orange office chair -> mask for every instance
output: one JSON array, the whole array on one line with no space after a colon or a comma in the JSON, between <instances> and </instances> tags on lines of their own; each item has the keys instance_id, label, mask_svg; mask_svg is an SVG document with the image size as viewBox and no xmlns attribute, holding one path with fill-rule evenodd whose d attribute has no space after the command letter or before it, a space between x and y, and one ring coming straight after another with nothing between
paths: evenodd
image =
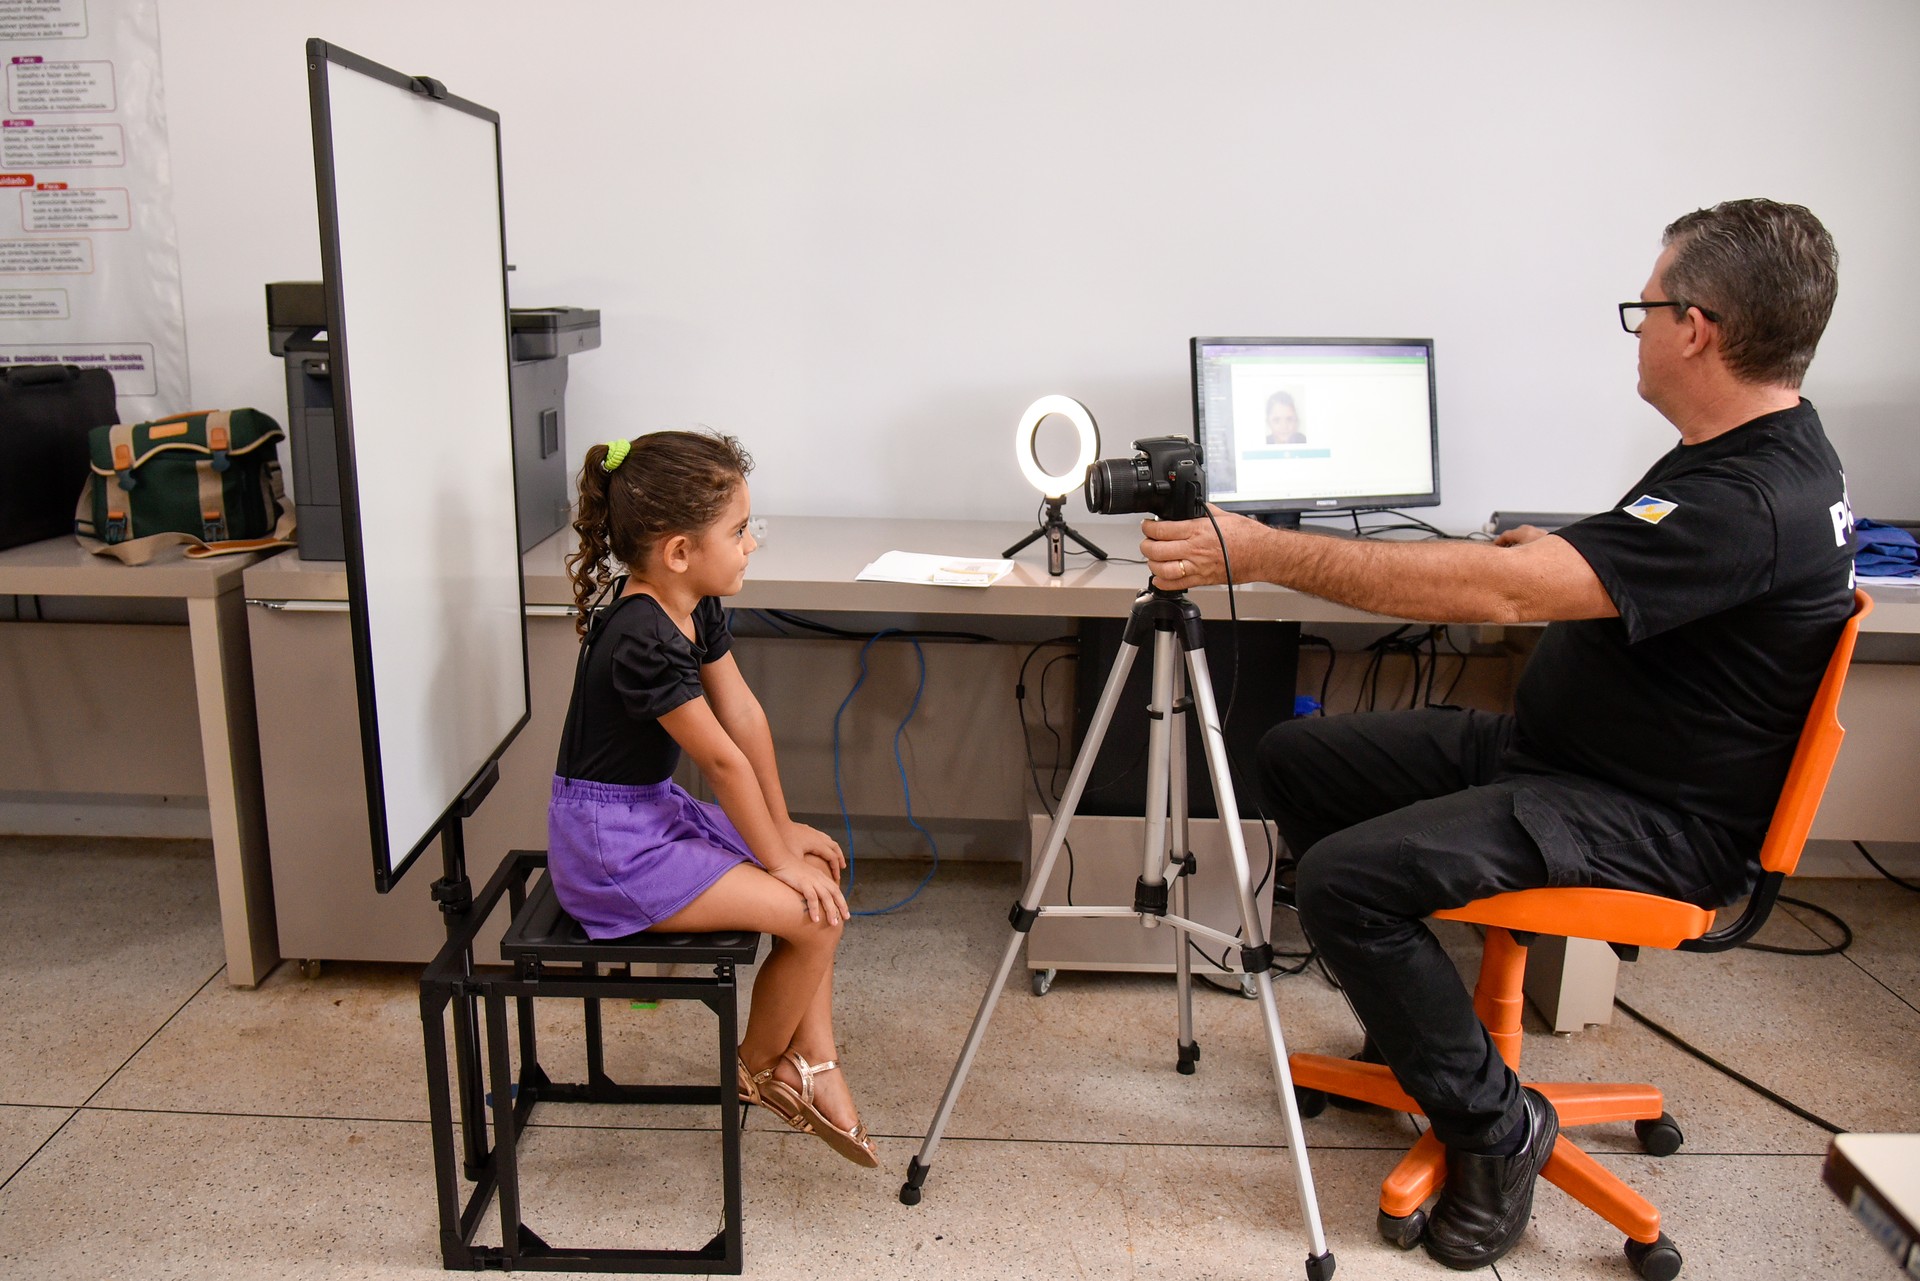
<instances>
[{"instance_id":1,"label":"orange office chair","mask_svg":"<svg viewBox=\"0 0 1920 1281\"><path fill-rule=\"evenodd\" d=\"M1498 894L1434 916L1487 926L1474 1006L1507 1064L1519 1071L1525 955L1532 935L1589 938L1609 943L1631 961L1641 946L1708 952L1729 949L1751 937L1766 922L1785 878L1794 872L1845 733L1836 713L1861 622L1874 606L1864 591L1855 591L1855 605L1815 696L1760 854L1762 875L1739 920L1713 931L1714 912L1687 903L1644 893L1594 888L1545 888ZM1652 1084L1530 1083L1555 1105L1563 1130L1541 1175L1627 1234L1626 1254L1644 1281L1671 1281L1681 1271L1681 1254L1661 1231L1660 1211L1566 1137L1567 1127L1631 1120L1645 1152L1667 1156L1681 1147L1683 1136ZM1289 1059L1303 1115L1316 1115L1331 1094L1415 1114L1420 1110L1385 1066L1298 1052ZM1425 1203L1445 1179L1445 1148L1429 1131L1420 1138L1382 1185L1378 1226L1383 1237L1404 1250L1414 1247L1426 1228Z\"/></svg>"}]
</instances>

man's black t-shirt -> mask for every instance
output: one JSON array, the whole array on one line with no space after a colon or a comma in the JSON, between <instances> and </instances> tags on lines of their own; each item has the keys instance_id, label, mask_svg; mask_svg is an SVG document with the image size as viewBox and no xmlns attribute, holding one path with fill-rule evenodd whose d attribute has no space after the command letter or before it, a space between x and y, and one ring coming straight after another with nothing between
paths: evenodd
<instances>
[{"instance_id":1,"label":"man's black t-shirt","mask_svg":"<svg viewBox=\"0 0 1920 1281\"><path fill-rule=\"evenodd\" d=\"M1609 593L1620 617L1549 625L1516 690L1517 753L1549 768L1598 778L1710 823L1722 849L1737 860L1756 856L1810 704L1851 606L1853 525L1840 464L1810 403L1768 414L1700 444L1675 446L1624 496L1619 507L1557 531L1583 555Z\"/></svg>"},{"instance_id":2,"label":"man's black t-shirt","mask_svg":"<svg viewBox=\"0 0 1920 1281\"><path fill-rule=\"evenodd\" d=\"M694 612L695 640L688 640L651 595L624 595L601 611L586 642L585 662L577 673L555 772L566 778L620 785L649 785L668 779L680 759L680 747L658 723L659 717L702 695L700 668L729 652L732 641L723 610L715 597L702 598Z\"/></svg>"}]
</instances>

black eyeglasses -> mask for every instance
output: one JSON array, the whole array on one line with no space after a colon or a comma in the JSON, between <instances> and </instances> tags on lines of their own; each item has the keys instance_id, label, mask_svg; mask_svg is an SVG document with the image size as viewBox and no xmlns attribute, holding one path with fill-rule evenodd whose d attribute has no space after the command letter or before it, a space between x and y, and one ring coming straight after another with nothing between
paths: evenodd
<instances>
[{"instance_id":1,"label":"black eyeglasses","mask_svg":"<svg viewBox=\"0 0 1920 1281\"><path fill-rule=\"evenodd\" d=\"M1719 323L1721 318L1712 311L1684 301L1674 300L1670 301L1637 301L1617 304L1623 330L1632 335L1637 335L1644 324L1649 311L1658 308L1674 308L1684 311L1693 308L1699 310L1710 322Z\"/></svg>"}]
</instances>

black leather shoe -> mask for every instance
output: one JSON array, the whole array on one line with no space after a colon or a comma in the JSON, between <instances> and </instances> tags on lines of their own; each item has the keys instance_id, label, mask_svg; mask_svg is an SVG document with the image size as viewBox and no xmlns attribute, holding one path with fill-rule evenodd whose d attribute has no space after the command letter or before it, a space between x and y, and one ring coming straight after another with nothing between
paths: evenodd
<instances>
[{"instance_id":1,"label":"black leather shoe","mask_svg":"<svg viewBox=\"0 0 1920 1281\"><path fill-rule=\"evenodd\" d=\"M1447 1149L1447 1176L1441 1195L1431 1211L1425 1242L1429 1254L1440 1263L1458 1270L1476 1269L1494 1263L1513 1247L1529 1222L1536 1179L1552 1153L1559 1130L1557 1115L1549 1100L1532 1088L1523 1089L1529 1140L1522 1152L1506 1157L1480 1155Z\"/></svg>"},{"instance_id":2,"label":"black leather shoe","mask_svg":"<svg viewBox=\"0 0 1920 1281\"><path fill-rule=\"evenodd\" d=\"M1299 860L1283 856L1276 865L1274 877L1274 900L1276 906L1297 910L1296 881Z\"/></svg>"}]
</instances>

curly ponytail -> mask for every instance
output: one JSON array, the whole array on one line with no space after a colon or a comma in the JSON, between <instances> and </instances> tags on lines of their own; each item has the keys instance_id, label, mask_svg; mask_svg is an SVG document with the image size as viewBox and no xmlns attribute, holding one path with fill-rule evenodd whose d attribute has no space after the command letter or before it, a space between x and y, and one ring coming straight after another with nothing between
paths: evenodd
<instances>
[{"instance_id":1,"label":"curly ponytail","mask_svg":"<svg viewBox=\"0 0 1920 1281\"><path fill-rule=\"evenodd\" d=\"M609 446L597 443L588 449L579 477L577 509L572 525L580 539L579 549L566 558L577 613L576 629L583 638L589 625L588 606L616 576L615 561L628 568L642 565L655 544L673 534L698 535L717 519L754 464L735 438L713 432L665 431L638 437L612 472L605 469Z\"/></svg>"},{"instance_id":2,"label":"curly ponytail","mask_svg":"<svg viewBox=\"0 0 1920 1281\"><path fill-rule=\"evenodd\" d=\"M573 586L577 633L584 637L589 623L588 606L605 588L614 575L608 560L611 550L608 526L611 475L603 468L609 447L605 444L595 444L588 449L579 477L576 513L571 525L580 538L579 549L566 557L566 564Z\"/></svg>"}]
</instances>

